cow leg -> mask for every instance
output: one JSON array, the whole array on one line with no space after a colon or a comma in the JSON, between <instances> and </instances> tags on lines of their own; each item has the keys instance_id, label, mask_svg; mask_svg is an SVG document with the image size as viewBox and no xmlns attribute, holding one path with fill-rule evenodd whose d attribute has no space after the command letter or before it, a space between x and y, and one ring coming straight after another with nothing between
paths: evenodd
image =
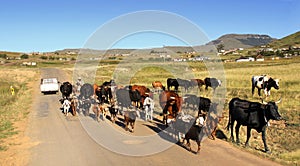
<instances>
[{"instance_id":1,"label":"cow leg","mask_svg":"<svg viewBox=\"0 0 300 166\"><path fill-rule=\"evenodd\" d=\"M211 134L213 140L215 140L216 136L216 132L217 126L216 126Z\"/></svg>"},{"instance_id":2,"label":"cow leg","mask_svg":"<svg viewBox=\"0 0 300 166\"><path fill-rule=\"evenodd\" d=\"M191 151L191 145L189 139L186 139L187 141L188 150Z\"/></svg>"},{"instance_id":3,"label":"cow leg","mask_svg":"<svg viewBox=\"0 0 300 166\"><path fill-rule=\"evenodd\" d=\"M262 89L258 88L258 95L261 96L261 90Z\"/></svg>"},{"instance_id":4,"label":"cow leg","mask_svg":"<svg viewBox=\"0 0 300 166\"><path fill-rule=\"evenodd\" d=\"M154 109L150 108L150 120L153 121L153 110Z\"/></svg>"},{"instance_id":5,"label":"cow leg","mask_svg":"<svg viewBox=\"0 0 300 166\"><path fill-rule=\"evenodd\" d=\"M125 131L128 131L128 128L129 122L125 122Z\"/></svg>"},{"instance_id":6,"label":"cow leg","mask_svg":"<svg viewBox=\"0 0 300 166\"><path fill-rule=\"evenodd\" d=\"M134 131L134 122L131 122L132 134Z\"/></svg>"},{"instance_id":7,"label":"cow leg","mask_svg":"<svg viewBox=\"0 0 300 166\"><path fill-rule=\"evenodd\" d=\"M198 148L196 154L199 154L200 150L200 141L197 141Z\"/></svg>"},{"instance_id":8,"label":"cow leg","mask_svg":"<svg viewBox=\"0 0 300 166\"><path fill-rule=\"evenodd\" d=\"M247 137L245 145L247 147L249 147L249 140L251 136L251 128L247 126Z\"/></svg>"},{"instance_id":9,"label":"cow leg","mask_svg":"<svg viewBox=\"0 0 300 166\"><path fill-rule=\"evenodd\" d=\"M267 145L266 138L266 132L267 126L265 125L262 130L262 139L264 144L265 152L267 153L271 153L271 152L268 147Z\"/></svg>"},{"instance_id":10,"label":"cow leg","mask_svg":"<svg viewBox=\"0 0 300 166\"><path fill-rule=\"evenodd\" d=\"M254 94L255 86L252 85L252 97Z\"/></svg>"},{"instance_id":11,"label":"cow leg","mask_svg":"<svg viewBox=\"0 0 300 166\"><path fill-rule=\"evenodd\" d=\"M146 104L145 109L145 120L147 121L148 120L149 112L148 113L149 109L148 111L149 108Z\"/></svg>"},{"instance_id":12,"label":"cow leg","mask_svg":"<svg viewBox=\"0 0 300 166\"><path fill-rule=\"evenodd\" d=\"M66 111L67 110L66 116L68 116L70 109L70 107L67 107Z\"/></svg>"},{"instance_id":13,"label":"cow leg","mask_svg":"<svg viewBox=\"0 0 300 166\"><path fill-rule=\"evenodd\" d=\"M231 137L230 138L233 143L234 141L234 136L233 131L234 125L234 121L231 121L231 127L230 125L231 133Z\"/></svg>"},{"instance_id":14,"label":"cow leg","mask_svg":"<svg viewBox=\"0 0 300 166\"><path fill-rule=\"evenodd\" d=\"M168 115L166 114L162 115L165 116L163 118L163 122L166 126L167 127L168 127L167 118Z\"/></svg>"},{"instance_id":15,"label":"cow leg","mask_svg":"<svg viewBox=\"0 0 300 166\"><path fill-rule=\"evenodd\" d=\"M237 123L235 128L236 132L236 143L239 144L240 144L239 135L239 131L241 124L239 123Z\"/></svg>"}]
</instances>

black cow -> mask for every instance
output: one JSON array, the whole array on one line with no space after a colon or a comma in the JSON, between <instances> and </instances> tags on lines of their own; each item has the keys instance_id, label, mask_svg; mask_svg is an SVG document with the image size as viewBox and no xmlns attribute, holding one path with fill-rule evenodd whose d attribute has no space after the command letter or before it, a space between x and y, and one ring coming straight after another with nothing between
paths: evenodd
<instances>
[{"instance_id":1,"label":"black cow","mask_svg":"<svg viewBox=\"0 0 300 166\"><path fill-rule=\"evenodd\" d=\"M177 83L178 81L179 86L184 87L185 91L189 90L187 89L191 87L192 87L192 83L188 80L184 80L184 79L177 78Z\"/></svg>"},{"instance_id":2,"label":"black cow","mask_svg":"<svg viewBox=\"0 0 300 166\"><path fill-rule=\"evenodd\" d=\"M203 114L204 113L208 113L211 105L211 100L207 98L203 97L199 97L199 103L198 112L198 116ZM205 115L204 118L206 118Z\"/></svg>"},{"instance_id":3,"label":"black cow","mask_svg":"<svg viewBox=\"0 0 300 166\"><path fill-rule=\"evenodd\" d=\"M183 97L184 101L183 99L186 108L192 107L195 111L196 108L199 108L200 98L198 96L191 94L187 94Z\"/></svg>"},{"instance_id":4,"label":"black cow","mask_svg":"<svg viewBox=\"0 0 300 166\"><path fill-rule=\"evenodd\" d=\"M113 106L112 104L110 108L109 106L109 110L111 117L110 117L112 122L115 123L116 118L118 110L118 109L113 103Z\"/></svg>"},{"instance_id":5,"label":"black cow","mask_svg":"<svg viewBox=\"0 0 300 166\"><path fill-rule=\"evenodd\" d=\"M235 126L236 134L236 141L239 145L239 129L241 125L246 126L247 126L247 139L245 145L245 146L249 146L249 140L251 136L251 129L255 129L258 133L262 132L262 139L264 144L265 152L269 153L270 151L267 145L266 140L266 130L268 125L268 121L272 119L273 120L280 120L282 119L278 111L278 106L275 104L280 102L280 100L276 102L269 102L267 103L263 101L263 104L256 102L252 102L245 100L244 100L237 98L233 98L229 103L229 119L227 127L228 130L231 129L231 140L234 142L233 130L234 122L237 121L236 128Z\"/></svg>"},{"instance_id":6,"label":"black cow","mask_svg":"<svg viewBox=\"0 0 300 166\"><path fill-rule=\"evenodd\" d=\"M189 150L191 151L190 139L194 140L197 142L198 148L196 152L197 154L200 150L200 144L202 139L202 135L200 135L202 128L204 124L204 117L200 116L199 116L195 119L194 117L187 115L180 115L178 117L173 125L175 130L178 134L180 133L184 134L183 144L186 139Z\"/></svg>"},{"instance_id":7,"label":"black cow","mask_svg":"<svg viewBox=\"0 0 300 166\"><path fill-rule=\"evenodd\" d=\"M269 75L263 75L261 76L252 76L251 83L252 81L252 97L254 94L254 89L257 88L258 90L258 95L261 96L261 89L264 89L264 92L266 96L270 96L270 91L272 87L276 89L277 91L279 88L279 80L277 79L272 79L274 78L267 76Z\"/></svg>"},{"instance_id":8,"label":"black cow","mask_svg":"<svg viewBox=\"0 0 300 166\"><path fill-rule=\"evenodd\" d=\"M116 86L116 84L114 80L112 80L108 81L103 82L103 84L101 85L106 86Z\"/></svg>"},{"instance_id":9,"label":"black cow","mask_svg":"<svg viewBox=\"0 0 300 166\"><path fill-rule=\"evenodd\" d=\"M91 102L91 97L94 93L94 90L92 85L88 83L86 83L82 85L80 89L80 94L78 98L79 107L79 111L83 112L85 116L89 115L89 110L91 106L92 100Z\"/></svg>"},{"instance_id":10,"label":"black cow","mask_svg":"<svg viewBox=\"0 0 300 166\"><path fill-rule=\"evenodd\" d=\"M211 87L215 92L215 89L219 86L221 86L221 82L222 84L221 80L219 80L215 78L208 78L208 77L204 79L205 84L205 88L207 91L208 87Z\"/></svg>"},{"instance_id":11,"label":"black cow","mask_svg":"<svg viewBox=\"0 0 300 166\"><path fill-rule=\"evenodd\" d=\"M60 90L62 94L62 98L69 98L72 92L72 88L73 88L72 84L69 82L65 82L60 86Z\"/></svg>"},{"instance_id":12,"label":"black cow","mask_svg":"<svg viewBox=\"0 0 300 166\"><path fill-rule=\"evenodd\" d=\"M139 103L142 97L141 96L138 90L133 90L129 89L129 87L124 88L126 89L119 89L116 91L117 101L118 105L122 107L128 107L126 108L130 107L132 102L136 103L135 104L134 106L137 106L137 103Z\"/></svg>"},{"instance_id":13,"label":"black cow","mask_svg":"<svg viewBox=\"0 0 300 166\"><path fill-rule=\"evenodd\" d=\"M89 110L92 104L92 101L90 99L80 98L78 101L78 109L79 113L82 113L86 116L90 115L89 114Z\"/></svg>"},{"instance_id":14,"label":"black cow","mask_svg":"<svg viewBox=\"0 0 300 166\"><path fill-rule=\"evenodd\" d=\"M135 107L140 108L142 106L140 100L141 102L142 97L139 91L137 90L129 90L129 96L132 102L133 102Z\"/></svg>"},{"instance_id":15,"label":"black cow","mask_svg":"<svg viewBox=\"0 0 300 166\"><path fill-rule=\"evenodd\" d=\"M108 86L100 85L102 86L98 86L95 91L95 93L97 96L97 98L101 104L105 103L109 104L112 98L112 92L110 87Z\"/></svg>"},{"instance_id":16,"label":"black cow","mask_svg":"<svg viewBox=\"0 0 300 166\"><path fill-rule=\"evenodd\" d=\"M117 91L116 89L116 94L117 102L118 106L122 107L126 107L127 108L131 106L131 100L129 94L129 90L125 89L118 89Z\"/></svg>"},{"instance_id":17,"label":"black cow","mask_svg":"<svg viewBox=\"0 0 300 166\"><path fill-rule=\"evenodd\" d=\"M177 80L172 78L168 78L167 81L167 89L170 90L170 87L174 87L175 91L178 91L179 84Z\"/></svg>"},{"instance_id":18,"label":"black cow","mask_svg":"<svg viewBox=\"0 0 300 166\"><path fill-rule=\"evenodd\" d=\"M82 85L80 89L80 93L79 97L80 95L79 99L80 98L84 97L86 99L90 98L94 93L94 89L92 85L88 83L86 83Z\"/></svg>"}]
</instances>

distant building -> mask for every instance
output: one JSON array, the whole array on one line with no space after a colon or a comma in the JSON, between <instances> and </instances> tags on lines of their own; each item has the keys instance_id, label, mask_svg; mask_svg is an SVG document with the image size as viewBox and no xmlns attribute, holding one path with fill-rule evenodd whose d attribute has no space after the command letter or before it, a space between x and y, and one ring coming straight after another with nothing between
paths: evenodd
<instances>
[{"instance_id":1,"label":"distant building","mask_svg":"<svg viewBox=\"0 0 300 166\"><path fill-rule=\"evenodd\" d=\"M244 57L242 56L238 59L236 59L236 62L246 62L255 61L255 58L251 57Z\"/></svg>"}]
</instances>

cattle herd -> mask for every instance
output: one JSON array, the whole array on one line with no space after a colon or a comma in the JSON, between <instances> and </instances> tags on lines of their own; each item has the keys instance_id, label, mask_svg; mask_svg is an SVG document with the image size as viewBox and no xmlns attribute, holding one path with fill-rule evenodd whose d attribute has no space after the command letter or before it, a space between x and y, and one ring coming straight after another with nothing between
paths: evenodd
<instances>
[{"instance_id":1,"label":"cattle herd","mask_svg":"<svg viewBox=\"0 0 300 166\"><path fill-rule=\"evenodd\" d=\"M186 92L191 88L196 87L201 91L201 87L205 85L206 91L210 87L215 91L223 82L215 78L195 79L188 80L184 79L167 78L167 90L160 81L153 81L151 89L141 85L129 85L125 86L117 85L114 80L107 81L101 85L85 83L76 83L73 85L69 82L64 82L60 87L60 91L62 95L61 101L63 113L67 116L70 111L74 117L77 113L86 116L91 115L90 111L94 112L94 117L97 121L109 119L114 123L118 120L117 115L119 114L124 117L123 120L125 130L129 130L134 133L134 126L137 118L153 121L153 114L154 110L160 114L157 115L162 116L162 120L155 119L171 129L177 134L179 139L183 136L183 141L186 140L190 151L191 149L189 139L196 140L198 147L197 154L200 150L200 143L204 135L206 135L214 140L217 124L222 117L212 117L210 113L217 112L218 103L214 103L208 98L202 97L192 94L186 94L180 97L179 87ZM247 126L247 137L246 146L248 144L252 129L262 133L262 138L266 152L270 152L266 142L266 130L269 119L280 120L281 118L278 112L277 102L270 102L266 103L262 99L262 103L248 101L235 97L229 103L229 117L227 129L231 129L231 140L234 141L233 130L234 122L237 122L235 129L236 131L236 143L239 143L239 129L241 125ZM279 81L267 75L252 76L252 95L254 95L254 89L257 88L260 97L260 90L263 89L266 96L269 96L271 88L279 89ZM154 96L157 92L158 98L161 109L155 109ZM182 110L183 107L196 111L194 115L185 114Z\"/></svg>"}]
</instances>

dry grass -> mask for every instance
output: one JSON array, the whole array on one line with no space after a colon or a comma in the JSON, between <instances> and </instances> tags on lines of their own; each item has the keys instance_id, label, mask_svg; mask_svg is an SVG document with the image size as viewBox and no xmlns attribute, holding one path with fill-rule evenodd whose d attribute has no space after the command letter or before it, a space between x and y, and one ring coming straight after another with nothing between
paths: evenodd
<instances>
[{"instance_id":1,"label":"dry grass","mask_svg":"<svg viewBox=\"0 0 300 166\"><path fill-rule=\"evenodd\" d=\"M11 144L5 139L11 137L19 132L19 130L16 126L18 122L24 120L27 116L29 112L28 108L31 104L32 100L32 96L31 91L33 90L28 88L28 83L32 81L37 72L33 69L1 69L0 76L1 79L0 84L0 96L1 100L0 105L0 150L7 150ZM11 84L15 90L15 95L11 95L10 90Z\"/></svg>"}]
</instances>

